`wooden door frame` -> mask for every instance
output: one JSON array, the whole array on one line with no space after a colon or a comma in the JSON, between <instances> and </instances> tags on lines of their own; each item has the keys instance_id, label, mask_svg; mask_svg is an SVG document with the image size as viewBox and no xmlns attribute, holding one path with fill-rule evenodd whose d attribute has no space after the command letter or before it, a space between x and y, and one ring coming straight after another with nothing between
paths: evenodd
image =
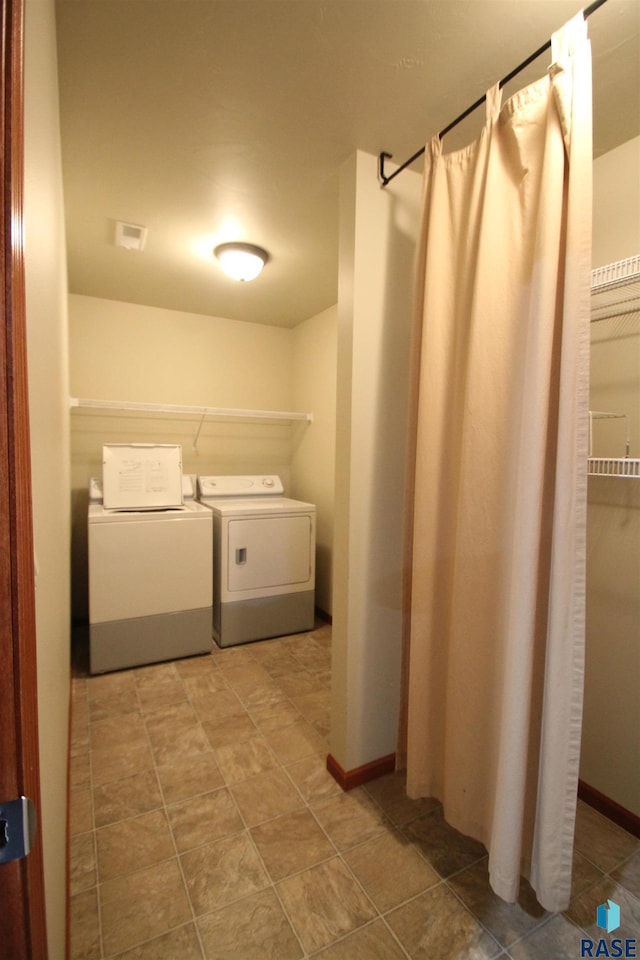
<instances>
[{"instance_id":1,"label":"wooden door frame","mask_svg":"<svg viewBox=\"0 0 640 960\"><path fill-rule=\"evenodd\" d=\"M40 810L34 575L29 422L27 378L23 219L23 88L24 0L2 0L2 97L0 103L0 125L2 129L2 148L0 152L0 191L2 198L2 228L0 232L2 296L2 335L0 339L0 729L2 733L0 769L0 799L6 801L21 795L29 796ZM4 919L0 936L0 953L4 960L47 960L47 949L42 842L39 828L33 849L27 858L0 866L0 889Z\"/></svg>"}]
</instances>

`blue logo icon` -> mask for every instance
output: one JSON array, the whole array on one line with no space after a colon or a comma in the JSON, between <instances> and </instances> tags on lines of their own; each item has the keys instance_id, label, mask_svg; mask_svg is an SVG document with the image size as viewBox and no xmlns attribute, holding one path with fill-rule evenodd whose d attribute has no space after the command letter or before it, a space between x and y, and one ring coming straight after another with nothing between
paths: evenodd
<instances>
[{"instance_id":1,"label":"blue logo icon","mask_svg":"<svg viewBox=\"0 0 640 960\"><path fill-rule=\"evenodd\" d=\"M617 929L620 925L620 908L618 904L610 900L597 907L597 926L605 930L609 933Z\"/></svg>"}]
</instances>

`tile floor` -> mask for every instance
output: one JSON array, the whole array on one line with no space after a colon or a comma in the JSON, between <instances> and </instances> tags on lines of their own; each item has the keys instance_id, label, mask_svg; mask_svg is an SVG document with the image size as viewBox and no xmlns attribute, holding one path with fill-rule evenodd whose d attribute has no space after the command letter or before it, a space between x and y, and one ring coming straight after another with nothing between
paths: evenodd
<instances>
[{"instance_id":1,"label":"tile floor","mask_svg":"<svg viewBox=\"0 0 640 960\"><path fill-rule=\"evenodd\" d=\"M436 801L406 799L401 776L391 775L344 794L325 770L329 721L330 627L321 624L311 633L228 649L205 656L94 677L81 668L74 669L71 830L71 960L299 960L310 957L326 960L558 960L579 958L581 936L600 937L594 919L597 905L609 897L621 905L623 925L616 936L640 937L640 842L586 806L580 803L575 853L574 898L565 915L545 914L525 883L518 904L506 905L489 891L484 848L447 827Z\"/></svg>"}]
</instances>

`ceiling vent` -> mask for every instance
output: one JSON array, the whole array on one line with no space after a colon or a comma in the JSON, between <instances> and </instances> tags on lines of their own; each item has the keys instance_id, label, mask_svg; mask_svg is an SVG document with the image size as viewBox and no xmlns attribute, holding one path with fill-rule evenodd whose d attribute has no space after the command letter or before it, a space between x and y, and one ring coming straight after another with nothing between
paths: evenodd
<instances>
[{"instance_id":1,"label":"ceiling vent","mask_svg":"<svg viewBox=\"0 0 640 960\"><path fill-rule=\"evenodd\" d=\"M142 251L145 245L148 231L148 228L138 225L116 222L115 245L128 249Z\"/></svg>"}]
</instances>

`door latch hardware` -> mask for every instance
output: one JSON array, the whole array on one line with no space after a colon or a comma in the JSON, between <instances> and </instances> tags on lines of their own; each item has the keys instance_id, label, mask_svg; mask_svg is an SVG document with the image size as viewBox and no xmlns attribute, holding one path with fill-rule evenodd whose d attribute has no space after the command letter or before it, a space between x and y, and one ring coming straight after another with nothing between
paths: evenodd
<instances>
[{"instance_id":1,"label":"door latch hardware","mask_svg":"<svg viewBox=\"0 0 640 960\"><path fill-rule=\"evenodd\" d=\"M241 565L246 563L247 557L247 548L238 548L235 552L236 559L235 561L237 565Z\"/></svg>"},{"instance_id":2,"label":"door latch hardware","mask_svg":"<svg viewBox=\"0 0 640 960\"><path fill-rule=\"evenodd\" d=\"M37 819L34 803L28 798L24 796L5 803L0 803L0 863L13 861L27 856L31 849L35 838Z\"/></svg>"}]
</instances>

